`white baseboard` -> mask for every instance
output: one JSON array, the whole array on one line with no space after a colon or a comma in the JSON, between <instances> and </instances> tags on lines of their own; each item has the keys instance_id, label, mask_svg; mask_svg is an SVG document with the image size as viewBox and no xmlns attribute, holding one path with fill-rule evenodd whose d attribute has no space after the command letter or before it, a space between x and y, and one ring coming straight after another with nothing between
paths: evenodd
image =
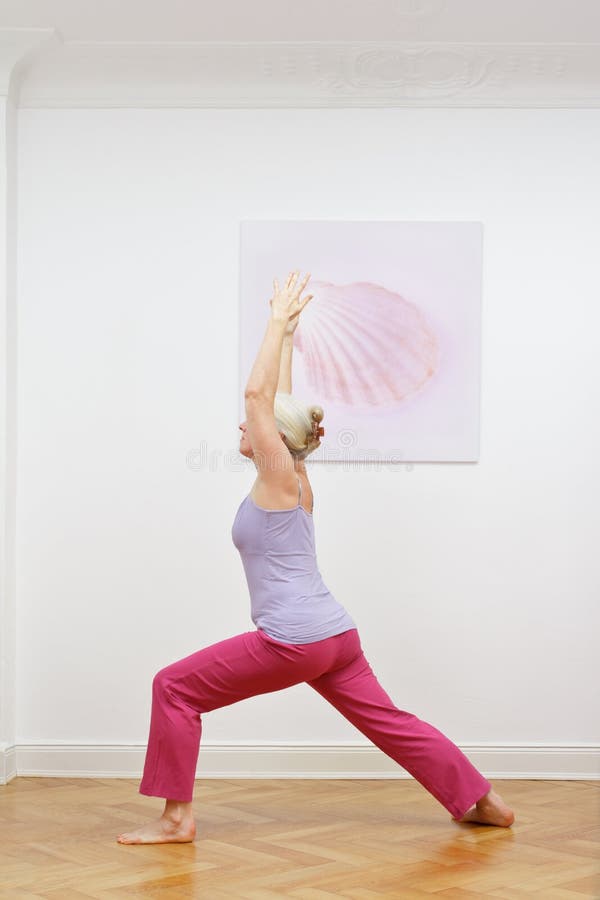
<instances>
[{"instance_id":1,"label":"white baseboard","mask_svg":"<svg viewBox=\"0 0 600 900\"><path fill-rule=\"evenodd\" d=\"M412 777L393 760L372 744L349 743L330 745L304 744L211 743L202 741L195 778L303 778L342 779L379 778L384 779ZM5 784L17 776L30 776L76 778L141 778L147 745L32 743L9 746L0 744L0 784ZM600 745L565 745L506 745L496 746L468 745L460 748L487 779L600 780Z\"/></svg>"},{"instance_id":2,"label":"white baseboard","mask_svg":"<svg viewBox=\"0 0 600 900\"><path fill-rule=\"evenodd\" d=\"M16 747L4 743L0 743L0 785L7 783L17 776L16 755Z\"/></svg>"}]
</instances>

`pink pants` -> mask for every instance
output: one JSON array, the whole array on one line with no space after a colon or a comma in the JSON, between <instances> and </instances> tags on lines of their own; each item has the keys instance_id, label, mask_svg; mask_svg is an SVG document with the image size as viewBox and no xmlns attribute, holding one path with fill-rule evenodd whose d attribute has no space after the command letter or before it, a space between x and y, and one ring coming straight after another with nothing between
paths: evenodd
<instances>
[{"instance_id":1,"label":"pink pants","mask_svg":"<svg viewBox=\"0 0 600 900\"><path fill-rule=\"evenodd\" d=\"M363 653L357 628L313 643L295 645L276 641L259 629L240 634L206 647L160 670L153 679L150 733L139 793L191 803L202 728L201 715L252 696L277 691L305 681L327 700L375 745L398 763L428 790L457 820L491 789L491 785L455 744L433 726L396 706L380 685Z\"/></svg>"}]
</instances>

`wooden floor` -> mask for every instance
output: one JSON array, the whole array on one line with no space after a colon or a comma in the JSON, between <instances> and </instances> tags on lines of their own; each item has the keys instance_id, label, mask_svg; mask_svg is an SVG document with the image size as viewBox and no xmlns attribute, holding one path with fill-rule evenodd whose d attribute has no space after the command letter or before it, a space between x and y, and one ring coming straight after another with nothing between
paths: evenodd
<instances>
[{"instance_id":1,"label":"wooden floor","mask_svg":"<svg viewBox=\"0 0 600 900\"><path fill-rule=\"evenodd\" d=\"M19 777L0 788L0 898L33 898L118 900L124 898L241 898L245 900L361 898L537 898L541 900L600 898L600 781L493 781L493 787L513 809L517 820L510 828L453 822L449 813L415 780L196 780L194 806L197 834L193 844L121 845L115 836L161 814L165 801L138 794L139 779L75 779Z\"/></svg>"}]
</instances>

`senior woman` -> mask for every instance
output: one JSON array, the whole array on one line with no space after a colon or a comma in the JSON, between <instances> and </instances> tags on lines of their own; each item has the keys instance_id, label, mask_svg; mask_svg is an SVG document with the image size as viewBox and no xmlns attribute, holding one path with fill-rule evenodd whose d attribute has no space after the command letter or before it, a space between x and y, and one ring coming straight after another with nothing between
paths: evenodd
<instances>
[{"instance_id":1,"label":"senior woman","mask_svg":"<svg viewBox=\"0 0 600 900\"><path fill-rule=\"evenodd\" d=\"M376 678L362 650L356 623L328 590L318 570L312 516L313 494L303 460L321 444L323 409L301 405L291 395L292 339L300 314L313 295L301 296L311 275L298 282L299 272L291 272L281 290L275 278L270 318L245 391L246 420L241 425L240 453L254 462L258 477L238 508L232 528L232 539L242 559L251 599L251 619L257 628L210 645L160 670L153 679L150 733L139 793L166 799L161 817L116 838L122 844L193 842L196 831L192 809L193 789L202 728L202 714L260 694L277 691L306 681L373 743L403 767L449 811L455 821L509 826L515 821L512 811L457 746L430 724L395 706Z\"/></svg>"}]
</instances>

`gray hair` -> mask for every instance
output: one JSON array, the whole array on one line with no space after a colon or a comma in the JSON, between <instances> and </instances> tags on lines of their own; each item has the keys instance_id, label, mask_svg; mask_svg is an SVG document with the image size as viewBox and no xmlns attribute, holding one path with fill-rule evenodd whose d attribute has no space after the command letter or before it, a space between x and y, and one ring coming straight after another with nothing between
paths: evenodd
<instances>
[{"instance_id":1,"label":"gray hair","mask_svg":"<svg viewBox=\"0 0 600 900\"><path fill-rule=\"evenodd\" d=\"M319 425L324 416L323 409L317 405L307 405L298 401L290 393L276 392L274 400L274 413L277 429L285 434L284 441L293 457L301 461L320 446Z\"/></svg>"}]
</instances>

